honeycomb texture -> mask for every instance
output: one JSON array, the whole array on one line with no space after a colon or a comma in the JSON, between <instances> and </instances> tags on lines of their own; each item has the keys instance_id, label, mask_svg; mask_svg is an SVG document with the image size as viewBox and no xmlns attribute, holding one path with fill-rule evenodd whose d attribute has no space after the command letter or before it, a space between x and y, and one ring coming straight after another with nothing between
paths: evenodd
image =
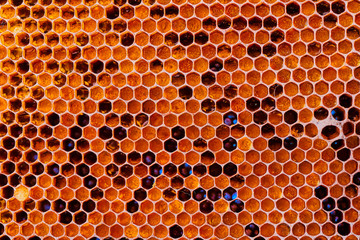
<instances>
[{"instance_id":1,"label":"honeycomb texture","mask_svg":"<svg viewBox=\"0 0 360 240\"><path fill-rule=\"evenodd\" d=\"M0 240L39 240L192 239L319 240L360 239L359 159L360 109L360 1L355 1L190 0L0 0Z\"/></svg>"}]
</instances>

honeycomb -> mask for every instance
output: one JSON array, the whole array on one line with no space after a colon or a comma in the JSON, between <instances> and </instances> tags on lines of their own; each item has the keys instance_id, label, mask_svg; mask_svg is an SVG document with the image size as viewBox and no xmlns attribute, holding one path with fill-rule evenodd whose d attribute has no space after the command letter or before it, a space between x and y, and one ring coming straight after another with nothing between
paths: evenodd
<instances>
[{"instance_id":1,"label":"honeycomb","mask_svg":"<svg viewBox=\"0 0 360 240\"><path fill-rule=\"evenodd\" d=\"M357 240L360 236L360 172L359 168L360 152L359 142L360 126L360 0L343 1L209 0L0 0L0 240L60 240L171 239L340 240Z\"/></svg>"}]
</instances>

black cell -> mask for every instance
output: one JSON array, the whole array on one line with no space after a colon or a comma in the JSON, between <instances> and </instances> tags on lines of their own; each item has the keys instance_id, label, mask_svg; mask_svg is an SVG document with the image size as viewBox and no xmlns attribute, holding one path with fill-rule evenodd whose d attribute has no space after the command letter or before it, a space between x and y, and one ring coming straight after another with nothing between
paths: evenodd
<instances>
[{"instance_id":1,"label":"black cell","mask_svg":"<svg viewBox=\"0 0 360 240\"><path fill-rule=\"evenodd\" d=\"M183 236L183 229L178 225L174 225L169 228L170 237L175 238L175 239L179 238Z\"/></svg>"},{"instance_id":2,"label":"black cell","mask_svg":"<svg viewBox=\"0 0 360 240\"><path fill-rule=\"evenodd\" d=\"M55 201L54 200L52 207L53 210L57 212L61 212L66 209L66 202L60 199L59 199Z\"/></svg>"},{"instance_id":3,"label":"black cell","mask_svg":"<svg viewBox=\"0 0 360 240\"><path fill-rule=\"evenodd\" d=\"M210 165L209 170L209 174L214 177L216 177L220 175L221 173L222 175L222 166L216 163L213 163L215 164Z\"/></svg>"},{"instance_id":4,"label":"black cell","mask_svg":"<svg viewBox=\"0 0 360 240\"><path fill-rule=\"evenodd\" d=\"M183 100L187 100L191 98L193 96L193 92L192 88L189 87L189 86L185 86L179 89L179 97L183 99Z\"/></svg>"},{"instance_id":5,"label":"black cell","mask_svg":"<svg viewBox=\"0 0 360 240\"><path fill-rule=\"evenodd\" d=\"M109 19L114 19L118 17L119 17L120 13L119 8L115 6L111 6L107 8L106 9L106 17Z\"/></svg>"},{"instance_id":6,"label":"black cell","mask_svg":"<svg viewBox=\"0 0 360 240\"><path fill-rule=\"evenodd\" d=\"M95 200L99 200L103 198L104 197L104 193L102 189L98 188L94 188L96 189L92 189L90 193L90 197Z\"/></svg>"},{"instance_id":7,"label":"black cell","mask_svg":"<svg viewBox=\"0 0 360 240\"><path fill-rule=\"evenodd\" d=\"M101 113L106 113L110 112L112 108L112 104L111 102L107 100L102 100L104 101L99 102L98 106L100 114Z\"/></svg>"},{"instance_id":8,"label":"black cell","mask_svg":"<svg viewBox=\"0 0 360 240\"><path fill-rule=\"evenodd\" d=\"M293 2L289 4L286 7L286 13L291 16L295 16L299 14L300 12L300 6L295 2Z\"/></svg>"},{"instance_id":9,"label":"black cell","mask_svg":"<svg viewBox=\"0 0 360 240\"><path fill-rule=\"evenodd\" d=\"M83 223L87 222L87 214L84 212L83 211L76 213L74 216L74 222L79 225L83 224Z\"/></svg>"},{"instance_id":10,"label":"black cell","mask_svg":"<svg viewBox=\"0 0 360 240\"><path fill-rule=\"evenodd\" d=\"M233 112L229 112L227 113L223 116L223 120L226 125L230 126L236 124L237 124L237 114Z\"/></svg>"},{"instance_id":11,"label":"black cell","mask_svg":"<svg viewBox=\"0 0 360 240\"><path fill-rule=\"evenodd\" d=\"M173 201L175 199L176 195L176 193L174 189L170 188L169 188L163 191L163 197L166 201L170 202L168 201Z\"/></svg>"},{"instance_id":12,"label":"black cell","mask_svg":"<svg viewBox=\"0 0 360 240\"><path fill-rule=\"evenodd\" d=\"M215 157L214 153L213 153L210 151L206 151L202 153L201 156L201 162L205 164L210 164L214 161Z\"/></svg>"},{"instance_id":13,"label":"black cell","mask_svg":"<svg viewBox=\"0 0 360 240\"><path fill-rule=\"evenodd\" d=\"M27 239L29 240L41 240L41 238L37 236L33 236L29 238ZM1 240L3 240L2 238Z\"/></svg>"},{"instance_id":14,"label":"black cell","mask_svg":"<svg viewBox=\"0 0 360 240\"><path fill-rule=\"evenodd\" d=\"M223 146L225 150L230 152L235 150L237 147L237 141L233 138L227 138L225 141L224 139Z\"/></svg>"},{"instance_id":15,"label":"black cell","mask_svg":"<svg viewBox=\"0 0 360 240\"><path fill-rule=\"evenodd\" d=\"M325 138L329 140L334 138L338 136L339 134L339 129L335 126L333 125L329 125L323 128L321 133Z\"/></svg>"},{"instance_id":16,"label":"black cell","mask_svg":"<svg viewBox=\"0 0 360 240\"><path fill-rule=\"evenodd\" d=\"M7 177L6 175L2 174L0 174L0 186L3 186L7 185L8 182Z\"/></svg>"},{"instance_id":17,"label":"black cell","mask_svg":"<svg viewBox=\"0 0 360 240\"><path fill-rule=\"evenodd\" d=\"M177 44L179 40L178 34L172 32L165 35L165 44L167 44L169 46L173 46Z\"/></svg>"},{"instance_id":18,"label":"black cell","mask_svg":"<svg viewBox=\"0 0 360 240\"><path fill-rule=\"evenodd\" d=\"M245 18L241 17L236 17L238 18L234 18L233 21L233 28L237 30L242 30L246 28L247 26L247 20Z\"/></svg>"},{"instance_id":19,"label":"black cell","mask_svg":"<svg viewBox=\"0 0 360 240\"><path fill-rule=\"evenodd\" d=\"M114 137L119 140L122 140L126 138L127 136L127 132L125 128L121 127L118 127L114 129Z\"/></svg>"},{"instance_id":20,"label":"black cell","mask_svg":"<svg viewBox=\"0 0 360 240\"><path fill-rule=\"evenodd\" d=\"M339 121L343 121L345 118L345 114L344 110L338 107L336 108L334 108L331 112L332 117L336 120Z\"/></svg>"},{"instance_id":21,"label":"black cell","mask_svg":"<svg viewBox=\"0 0 360 240\"><path fill-rule=\"evenodd\" d=\"M222 112L226 111L230 109L230 101L228 99L222 98L216 102L216 109L221 112Z\"/></svg>"},{"instance_id":22,"label":"black cell","mask_svg":"<svg viewBox=\"0 0 360 240\"><path fill-rule=\"evenodd\" d=\"M247 52L249 56L254 58L259 56L260 54L261 56L261 47L257 44L253 44L251 45L247 48Z\"/></svg>"},{"instance_id":23,"label":"black cell","mask_svg":"<svg viewBox=\"0 0 360 240\"><path fill-rule=\"evenodd\" d=\"M205 190L201 188L196 188L198 189L194 190L192 194L194 200L195 199L197 201L201 201L205 199L206 197L206 192Z\"/></svg>"},{"instance_id":24,"label":"black cell","mask_svg":"<svg viewBox=\"0 0 360 240\"><path fill-rule=\"evenodd\" d=\"M150 12L150 16L155 19L158 19L164 16L164 8L160 6L155 6L151 8Z\"/></svg>"},{"instance_id":25,"label":"black cell","mask_svg":"<svg viewBox=\"0 0 360 240\"><path fill-rule=\"evenodd\" d=\"M277 22L276 18L270 16L270 17L265 18L263 22L264 28L268 30L272 30L277 27Z\"/></svg>"},{"instance_id":26,"label":"black cell","mask_svg":"<svg viewBox=\"0 0 360 240\"><path fill-rule=\"evenodd\" d=\"M216 201L220 199L222 194L221 195L221 190L220 190L216 188L213 188L209 190L207 194L208 194L208 199L210 199L212 201Z\"/></svg>"},{"instance_id":27,"label":"black cell","mask_svg":"<svg viewBox=\"0 0 360 240\"><path fill-rule=\"evenodd\" d=\"M343 219L343 214L342 212L338 210L335 210L329 213L331 222L335 224L340 223Z\"/></svg>"},{"instance_id":28,"label":"black cell","mask_svg":"<svg viewBox=\"0 0 360 240\"><path fill-rule=\"evenodd\" d=\"M139 205L137 201L133 200L127 203L126 204L126 209L129 213L133 213L138 211L139 209Z\"/></svg>"},{"instance_id":29,"label":"black cell","mask_svg":"<svg viewBox=\"0 0 360 240\"><path fill-rule=\"evenodd\" d=\"M287 110L289 111L285 112L284 117L285 122L289 124L293 124L293 123L297 122L298 118L298 115L296 111L292 110Z\"/></svg>"},{"instance_id":30,"label":"black cell","mask_svg":"<svg viewBox=\"0 0 360 240\"><path fill-rule=\"evenodd\" d=\"M325 198L328 194L328 189L324 186L321 185L316 188L315 189L315 196L320 199L321 199Z\"/></svg>"},{"instance_id":31,"label":"black cell","mask_svg":"<svg viewBox=\"0 0 360 240\"><path fill-rule=\"evenodd\" d=\"M189 164L185 163L179 166L179 172L183 177L187 177L191 175L192 173L192 168Z\"/></svg>"},{"instance_id":32,"label":"black cell","mask_svg":"<svg viewBox=\"0 0 360 240\"><path fill-rule=\"evenodd\" d=\"M121 166L120 170L120 174L125 177L127 178L131 176L133 173L133 167L131 165L127 164L126 164L122 166Z\"/></svg>"},{"instance_id":33,"label":"black cell","mask_svg":"<svg viewBox=\"0 0 360 240\"><path fill-rule=\"evenodd\" d=\"M89 165L92 165L97 162L97 155L95 153L91 152L88 152L84 154L84 162Z\"/></svg>"},{"instance_id":34,"label":"black cell","mask_svg":"<svg viewBox=\"0 0 360 240\"><path fill-rule=\"evenodd\" d=\"M134 196L135 200L140 201L142 201L146 199L147 197L147 192L143 189L139 188L141 189L136 189L138 190L134 191Z\"/></svg>"},{"instance_id":35,"label":"black cell","mask_svg":"<svg viewBox=\"0 0 360 240\"><path fill-rule=\"evenodd\" d=\"M74 139L80 139L78 138L82 137L82 129L80 127L76 126L75 126L71 128L70 129L70 137Z\"/></svg>"},{"instance_id":36,"label":"black cell","mask_svg":"<svg viewBox=\"0 0 360 240\"><path fill-rule=\"evenodd\" d=\"M282 42L283 40L284 42L285 37L283 32L279 30L276 30L272 32L270 38L272 42L278 44Z\"/></svg>"},{"instance_id":37,"label":"black cell","mask_svg":"<svg viewBox=\"0 0 360 240\"><path fill-rule=\"evenodd\" d=\"M336 16L332 14L329 14L325 16L324 19L324 25L329 28L332 28L336 26L337 22L337 18Z\"/></svg>"},{"instance_id":38,"label":"black cell","mask_svg":"<svg viewBox=\"0 0 360 240\"><path fill-rule=\"evenodd\" d=\"M330 12L330 4L325 1L318 3L316 7L317 11L320 15L325 15Z\"/></svg>"},{"instance_id":39,"label":"black cell","mask_svg":"<svg viewBox=\"0 0 360 240\"><path fill-rule=\"evenodd\" d=\"M275 151L279 150L282 146L282 141L281 139L277 137L274 137L270 139L268 143L269 148L273 151Z\"/></svg>"},{"instance_id":40,"label":"black cell","mask_svg":"<svg viewBox=\"0 0 360 240\"><path fill-rule=\"evenodd\" d=\"M205 73L201 76L201 80L204 85L207 86L213 85L216 81L216 77L214 73L211 72L207 72Z\"/></svg>"},{"instance_id":41,"label":"black cell","mask_svg":"<svg viewBox=\"0 0 360 240\"><path fill-rule=\"evenodd\" d=\"M180 35L180 43L184 46L188 46L193 43L194 39L194 37L192 33L191 32L187 32Z\"/></svg>"},{"instance_id":42,"label":"black cell","mask_svg":"<svg viewBox=\"0 0 360 240\"><path fill-rule=\"evenodd\" d=\"M231 19L227 17L222 17L218 19L218 27L221 29L226 29L230 27L231 25Z\"/></svg>"},{"instance_id":43,"label":"black cell","mask_svg":"<svg viewBox=\"0 0 360 240\"><path fill-rule=\"evenodd\" d=\"M224 174L226 174L228 176L232 176L236 174L237 172L237 166L231 162L227 163L224 167L223 172L224 170Z\"/></svg>"},{"instance_id":44,"label":"black cell","mask_svg":"<svg viewBox=\"0 0 360 240\"><path fill-rule=\"evenodd\" d=\"M4 163L3 163L1 167L2 167L2 173L6 174L10 174L14 172L16 167L14 163L9 161L8 161Z\"/></svg>"},{"instance_id":45,"label":"black cell","mask_svg":"<svg viewBox=\"0 0 360 240\"><path fill-rule=\"evenodd\" d=\"M218 72L222 70L223 68L223 61L220 59L216 59L218 58L211 60L209 66L210 70L214 72Z\"/></svg>"},{"instance_id":46,"label":"black cell","mask_svg":"<svg viewBox=\"0 0 360 240\"><path fill-rule=\"evenodd\" d=\"M215 111L215 102L211 99L207 99L205 100L201 103L201 107L202 111L206 113L211 113L209 112Z\"/></svg>"},{"instance_id":47,"label":"black cell","mask_svg":"<svg viewBox=\"0 0 360 240\"><path fill-rule=\"evenodd\" d=\"M155 181L154 178L150 177L152 176L148 176L142 179L142 187L146 189L151 189L153 186Z\"/></svg>"},{"instance_id":48,"label":"black cell","mask_svg":"<svg viewBox=\"0 0 360 240\"><path fill-rule=\"evenodd\" d=\"M88 115L86 114L81 114L77 116L77 122L79 126L83 127L87 126L90 122L90 119Z\"/></svg>"},{"instance_id":49,"label":"black cell","mask_svg":"<svg viewBox=\"0 0 360 240\"><path fill-rule=\"evenodd\" d=\"M347 161L351 156L351 150L347 148L344 148L340 150L337 153L337 158L342 161Z\"/></svg>"},{"instance_id":50,"label":"black cell","mask_svg":"<svg viewBox=\"0 0 360 240\"><path fill-rule=\"evenodd\" d=\"M2 143L3 147L7 150L9 150L15 147L15 140L12 138L10 137L6 137L2 139Z\"/></svg>"},{"instance_id":51,"label":"black cell","mask_svg":"<svg viewBox=\"0 0 360 240\"><path fill-rule=\"evenodd\" d=\"M265 124L267 121L267 114L263 111L259 110L261 111L257 111L256 114L255 112L253 118L254 122L260 125Z\"/></svg>"},{"instance_id":52,"label":"black cell","mask_svg":"<svg viewBox=\"0 0 360 240\"><path fill-rule=\"evenodd\" d=\"M350 200L346 197L341 197L341 198L337 200L337 208L339 208L339 209L344 211L350 208L351 204Z\"/></svg>"},{"instance_id":53,"label":"black cell","mask_svg":"<svg viewBox=\"0 0 360 240\"><path fill-rule=\"evenodd\" d=\"M206 174L207 170L206 166L202 164L198 163L200 164L195 165L193 169L194 175L198 177L204 176Z\"/></svg>"},{"instance_id":54,"label":"black cell","mask_svg":"<svg viewBox=\"0 0 360 240\"><path fill-rule=\"evenodd\" d=\"M351 231L351 227L349 223L345 222L340 223L337 227L337 231L340 235L344 236L349 235Z\"/></svg>"},{"instance_id":55,"label":"black cell","mask_svg":"<svg viewBox=\"0 0 360 240\"><path fill-rule=\"evenodd\" d=\"M60 117L59 115L55 113L50 113L52 114L47 115L47 120L48 124L52 125L50 126L55 126L59 124L60 122Z\"/></svg>"},{"instance_id":56,"label":"black cell","mask_svg":"<svg viewBox=\"0 0 360 240\"><path fill-rule=\"evenodd\" d=\"M348 111L348 119L352 121L358 121L360 118L360 113L359 109L358 109L354 107L352 109L351 107Z\"/></svg>"},{"instance_id":57,"label":"black cell","mask_svg":"<svg viewBox=\"0 0 360 240\"><path fill-rule=\"evenodd\" d=\"M29 176L25 176L25 186L30 187L35 186L36 184L36 177L33 175L27 175Z\"/></svg>"},{"instance_id":58,"label":"black cell","mask_svg":"<svg viewBox=\"0 0 360 240\"><path fill-rule=\"evenodd\" d=\"M157 164L152 165L150 168L150 175L154 176L155 177L156 177L162 174L162 166L156 163Z\"/></svg>"},{"instance_id":59,"label":"black cell","mask_svg":"<svg viewBox=\"0 0 360 240\"><path fill-rule=\"evenodd\" d=\"M271 86L270 85L269 91L270 95L274 97L280 97L278 96L282 95L283 91L283 86L279 84L275 84Z\"/></svg>"},{"instance_id":60,"label":"black cell","mask_svg":"<svg viewBox=\"0 0 360 240\"><path fill-rule=\"evenodd\" d=\"M261 108L265 111L271 111L275 109L275 100L273 98L269 97L268 97L264 99L263 99L261 103Z\"/></svg>"},{"instance_id":61,"label":"black cell","mask_svg":"<svg viewBox=\"0 0 360 240\"><path fill-rule=\"evenodd\" d=\"M21 135L23 131L22 127L17 124L15 124L10 127L10 135L13 137L17 138ZM40 128L40 134L44 135L42 129L43 131L44 127L45 129L49 128L51 129L50 127L44 126ZM42 136L44 137L46 136Z\"/></svg>"},{"instance_id":62,"label":"black cell","mask_svg":"<svg viewBox=\"0 0 360 240\"><path fill-rule=\"evenodd\" d=\"M200 211L203 213L207 214L212 212L214 208L213 205L213 203L211 201L207 200L206 200L200 203Z\"/></svg>"},{"instance_id":63,"label":"black cell","mask_svg":"<svg viewBox=\"0 0 360 240\"><path fill-rule=\"evenodd\" d=\"M75 199L71 201L68 204L68 210L72 211L70 212L75 212L79 210L80 210L81 206L81 203L77 200Z\"/></svg>"},{"instance_id":64,"label":"black cell","mask_svg":"<svg viewBox=\"0 0 360 240\"><path fill-rule=\"evenodd\" d=\"M76 167L76 171L77 175L78 175L82 177L84 177L88 175L90 171L90 168L85 164L81 164L77 166Z\"/></svg>"},{"instance_id":65,"label":"black cell","mask_svg":"<svg viewBox=\"0 0 360 240\"><path fill-rule=\"evenodd\" d=\"M230 203L230 210L237 213L241 212L244 208L244 204L241 200L237 199L235 200Z\"/></svg>"},{"instance_id":66,"label":"black cell","mask_svg":"<svg viewBox=\"0 0 360 240\"><path fill-rule=\"evenodd\" d=\"M47 166L47 173L52 176L55 176L60 173L60 166L58 164L54 163L55 164L51 164Z\"/></svg>"},{"instance_id":67,"label":"black cell","mask_svg":"<svg viewBox=\"0 0 360 240\"><path fill-rule=\"evenodd\" d=\"M345 2L339 1L335 1L337 2L333 2L331 5L331 8L334 13L336 14L340 14L344 12L345 10Z\"/></svg>"},{"instance_id":68,"label":"black cell","mask_svg":"<svg viewBox=\"0 0 360 240\"><path fill-rule=\"evenodd\" d=\"M91 176L87 176L86 178L85 176L83 183L84 181L84 186L87 188L91 189L95 187L97 183L97 179L95 177Z\"/></svg>"},{"instance_id":69,"label":"black cell","mask_svg":"<svg viewBox=\"0 0 360 240\"><path fill-rule=\"evenodd\" d=\"M343 139L337 139L339 140L335 140L331 145L331 147L335 150L337 150L343 147L344 147L345 143Z\"/></svg>"},{"instance_id":70,"label":"black cell","mask_svg":"<svg viewBox=\"0 0 360 240\"><path fill-rule=\"evenodd\" d=\"M179 188L183 187L184 183L184 178L180 176L176 176L172 178L171 181L171 187L175 189L179 189Z\"/></svg>"},{"instance_id":71,"label":"black cell","mask_svg":"<svg viewBox=\"0 0 360 240\"><path fill-rule=\"evenodd\" d=\"M333 198L329 197L325 199L322 202L322 206L325 211L332 211L335 207L335 200Z\"/></svg>"},{"instance_id":72,"label":"black cell","mask_svg":"<svg viewBox=\"0 0 360 240\"><path fill-rule=\"evenodd\" d=\"M31 170L33 174L38 175L42 174L43 173L45 169L44 165L38 162L39 163L36 163L31 166Z\"/></svg>"},{"instance_id":73,"label":"black cell","mask_svg":"<svg viewBox=\"0 0 360 240\"><path fill-rule=\"evenodd\" d=\"M177 6L173 5L166 7L165 10L165 15L170 18L175 17L179 14L179 8Z\"/></svg>"},{"instance_id":74,"label":"black cell","mask_svg":"<svg viewBox=\"0 0 360 240\"><path fill-rule=\"evenodd\" d=\"M165 150L169 152L173 152L177 150L177 144L176 140L172 139L169 139L164 142L164 146Z\"/></svg>"},{"instance_id":75,"label":"black cell","mask_svg":"<svg viewBox=\"0 0 360 240\"><path fill-rule=\"evenodd\" d=\"M100 138L105 140L108 139L112 138L112 129L106 126L104 126L100 128L99 131L99 136Z\"/></svg>"},{"instance_id":76,"label":"black cell","mask_svg":"<svg viewBox=\"0 0 360 240\"><path fill-rule=\"evenodd\" d=\"M46 211L50 210L51 206L50 202L48 200L44 199L45 200L40 200L42 201L38 202L38 209L43 212L48 212Z\"/></svg>"},{"instance_id":77,"label":"black cell","mask_svg":"<svg viewBox=\"0 0 360 240\"><path fill-rule=\"evenodd\" d=\"M246 101L246 108L251 111L255 111L259 109L260 107L260 101L257 99L253 97L251 98Z\"/></svg>"},{"instance_id":78,"label":"black cell","mask_svg":"<svg viewBox=\"0 0 360 240\"><path fill-rule=\"evenodd\" d=\"M191 197L191 191L189 189L183 188L182 189L178 191L178 199L181 201L188 201Z\"/></svg>"},{"instance_id":79,"label":"black cell","mask_svg":"<svg viewBox=\"0 0 360 240\"><path fill-rule=\"evenodd\" d=\"M126 162L126 154L125 154L121 152L118 152L113 155L113 160L115 164L120 165Z\"/></svg>"},{"instance_id":80,"label":"black cell","mask_svg":"<svg viewBox=\"0 0 360 240\"><path fill-rule=\"evenodd\" d=\"M291 136L284 139L284 147L288 150L292 150L296 148L297 146L297 140L293 137Z\"/></svg>"},{"instance_id":81,"label":"black cell","mask_svg":"<svg viewBox=\"0 0 360 240\"><path fill-rule=\"evenodd\" d=\"M352 184L348 185L345 189L345 193L347 197L356 197L358 194L358 187L356 185Z\"/></svg>"},{"instance_id":82,"label":"black cell","mask_svg":"<svg viewBox=\"0 0 360 240\"><path fill-rule=\"evenodd\" d=\"M262 26L262 22L261 18L257 17L252 17L254 18L249 19L249 27L254 30L257 30L261 28Z\"/></svg>"},{"instance_id":83,"label":"black cell","mask_svg":"<svg viewBox=\"0 0 360 240\"><path fill-rule=\"evenodd\" d=\"M75 145L74 141L72 139L66 138L68 139L64 139L62 142L62 146L63 150L67 151L68 152L69 152L74 149Z\"/></svg>"},{"instance_id":84,"label":"black cell","mask_svg":"<svg viewBox=\"0 0 360 240\"><path fill-rule=\"evenodd\" d=\"M209 41L209 37L207 33L202 31L200 32L195 34L195 43L200 44L198 45L203 45L207 43Z\"/></svg>"},{"instance_id":85,"label":"black cell","mask_svg":"<svg viewBox=\"0 0 360 240\"><path fill-rule=\"evenodd\" d=\"M250 237L254 237L258 235L259 233L259 227L253 223L250 224L245 227L245 234Z\"/></svg>"},{"instance_id":86,"label":"black cell","mask_svg":"<svg viewBox=\"0 0 360 240\"><path fill-rule=\"evenodd\" d=\"M235 200L237 197L237 192L234 188L230 187L226 188L223 192L223 196L225 200L230 201Z\"/></svg>"},{"instance_id":87,"label":"black cell","mask_svg":"<svg viewBox=\"0 0 360 240\"><path fill-rule=\"evenodd\" d=\"M169 177L170 177L174 176L177 172L177 168L176 165L175 165L171 163L170 163L166 165L165 164L164 170L164 174Z\"/></svg>"},{"instance_id":88,"label":"black cell","mask_svg":"<svg viewBox=\"0 0 360 240\"><path fill-rule=\"evenodd\" d=\"M15 216L15 220L17 223L21 223L25 222L28 218L28 216L26 212L24 211L20 211L16 213ZM1 233L1 228L0 230L0 235Z\"/></svg>"},{"instance_id":89,"label":"black cell","mask_svg":"<svg viewBox=\"0 0 360 240\"><path fill-rule=\"evenodd\" d=\"M318 120L323 120L327 118L329 114L328 110L323 107L322 107L318 108L318 109L314 111L314 117Z\"/></svg>"},{"instance_id":90,"label":"black cell","mask_svg":"<svg viewBox=\"0 0 360 240\"><path fill-rule=\"evenodd\" d=\"M6 199L8 199L12 197L13 197L14 193L14 189L10 186L7 186L3 188L2 191L2 197Z\"/></svg>"},{"instance_id":91,"label":"black cell","mask_svg":"<svg viewBox=\"0 0 360 240\"><path fill-rule=\"evenodd\" d=\"M91 70L94 74L98 74L103 71L104 67L104 63L103 62L99 60L94 60L96 61L91 62Z\"/></svg>"},{"instance_id":92,"label":"black cell","mask_svg":"<svg viewBox=\"0 0 360 240\"><path fill-rule=\"evenodd\" d=\"M172 128L171 133L172 133L172 137L177 140L179 140L185 137L185 131L182 127L178 126L175 126L177 127Z\"/></svg>"},{"instance_id":93,"label":"black cell","mask_svg":"<svg viewBox=\"0 0 360 240\"><path fill-rule=\"evenodd\" d=\"M119 176L118 176L114 178L113 181L113 186L118 189L119 189L125 186L125 179L123 177Z\"/></svg>"},{"instance_id":94,"label":"black cell","mask_svg":"<svg viewBox=\"0 0 360 240\"><path fill-rule=\"evenodd\" d=\"M9 178L9 181L10 185L14 187L18 186L21 182L22 179L20 175L16 174L13 174L15 175L11 175ZM0 184L1 186L1 182Z\"/></svg>"},{"instance_id":95,"label":"black cell","mask_svg":"<svg viewBox=\"0 0 360 240\"><path fill-rule=\"evenodd\" d=\"M59 221L64 224L68 224L72 222L72 214L70 212L66 211L66 212L61 213L59 217Z\"/></svg>"},{"instance_id":96,"label":"black cell","mask_svg":"<svg viewBox=\"0 0 360 240\"><path fill-rule=\"evenodd\" d=\"M134 42L134 36L130 33L126 33L122 35L121 38L121 44L124 46L131 46Z\"/></svg>"},{"instance_id":97,"label":"black cell","mask_svg":"<svg viewBox=\"0 0 360 240\"><path fill-rule=\"evenodd\" d=\"M213 18L209 17L209 18L204 19L202 24L204 29L208 31L210 31L216 28L216 22Z\"/></svg>"},{"instance_id":98,"label":"black cell","mask_svg":"<svg viewBox=\"0 0 360 240\"><path fill-rule=\"evenodd\" d=\"M358 172L354 174L353 179L353 183L357 185L360 185L360 172Z\"/></svg>"}]
</instances>

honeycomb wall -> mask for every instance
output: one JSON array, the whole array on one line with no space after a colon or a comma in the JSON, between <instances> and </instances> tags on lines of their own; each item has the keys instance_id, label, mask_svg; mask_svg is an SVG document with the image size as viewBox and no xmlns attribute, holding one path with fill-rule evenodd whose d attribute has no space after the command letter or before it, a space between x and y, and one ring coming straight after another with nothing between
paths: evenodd
<instances>
[{"instance_id":1,"label":"honeycomb wall","mask_svg":"<svg viewBox=\"0 0 360 240\"><path fill-rule=\"evenodd\" d=\"M360 1L190 0L0 0L0 240L46 240L189 239L352 240L360 239L359 159L360 107Z\"/></svg>"}]
</instances>

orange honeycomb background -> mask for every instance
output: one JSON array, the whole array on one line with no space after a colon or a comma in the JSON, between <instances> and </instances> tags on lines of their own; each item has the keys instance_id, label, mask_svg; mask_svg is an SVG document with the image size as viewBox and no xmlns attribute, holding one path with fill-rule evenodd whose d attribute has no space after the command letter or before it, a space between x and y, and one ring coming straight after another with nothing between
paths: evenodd
<instances>
[{"instance_id":1,"label":"orange honeycomb background","mask_svg":"<svg viewBox=\"0 0 360 240\"><path fill-rule=\"evenodd\" d=\"M356 0L345 1L207 0L0 0L0 240L62 240L169 239L340 240L357 240L360 236L360 195L359 145L360 123L360 2Z\"/></svg>"}]
</instances>

